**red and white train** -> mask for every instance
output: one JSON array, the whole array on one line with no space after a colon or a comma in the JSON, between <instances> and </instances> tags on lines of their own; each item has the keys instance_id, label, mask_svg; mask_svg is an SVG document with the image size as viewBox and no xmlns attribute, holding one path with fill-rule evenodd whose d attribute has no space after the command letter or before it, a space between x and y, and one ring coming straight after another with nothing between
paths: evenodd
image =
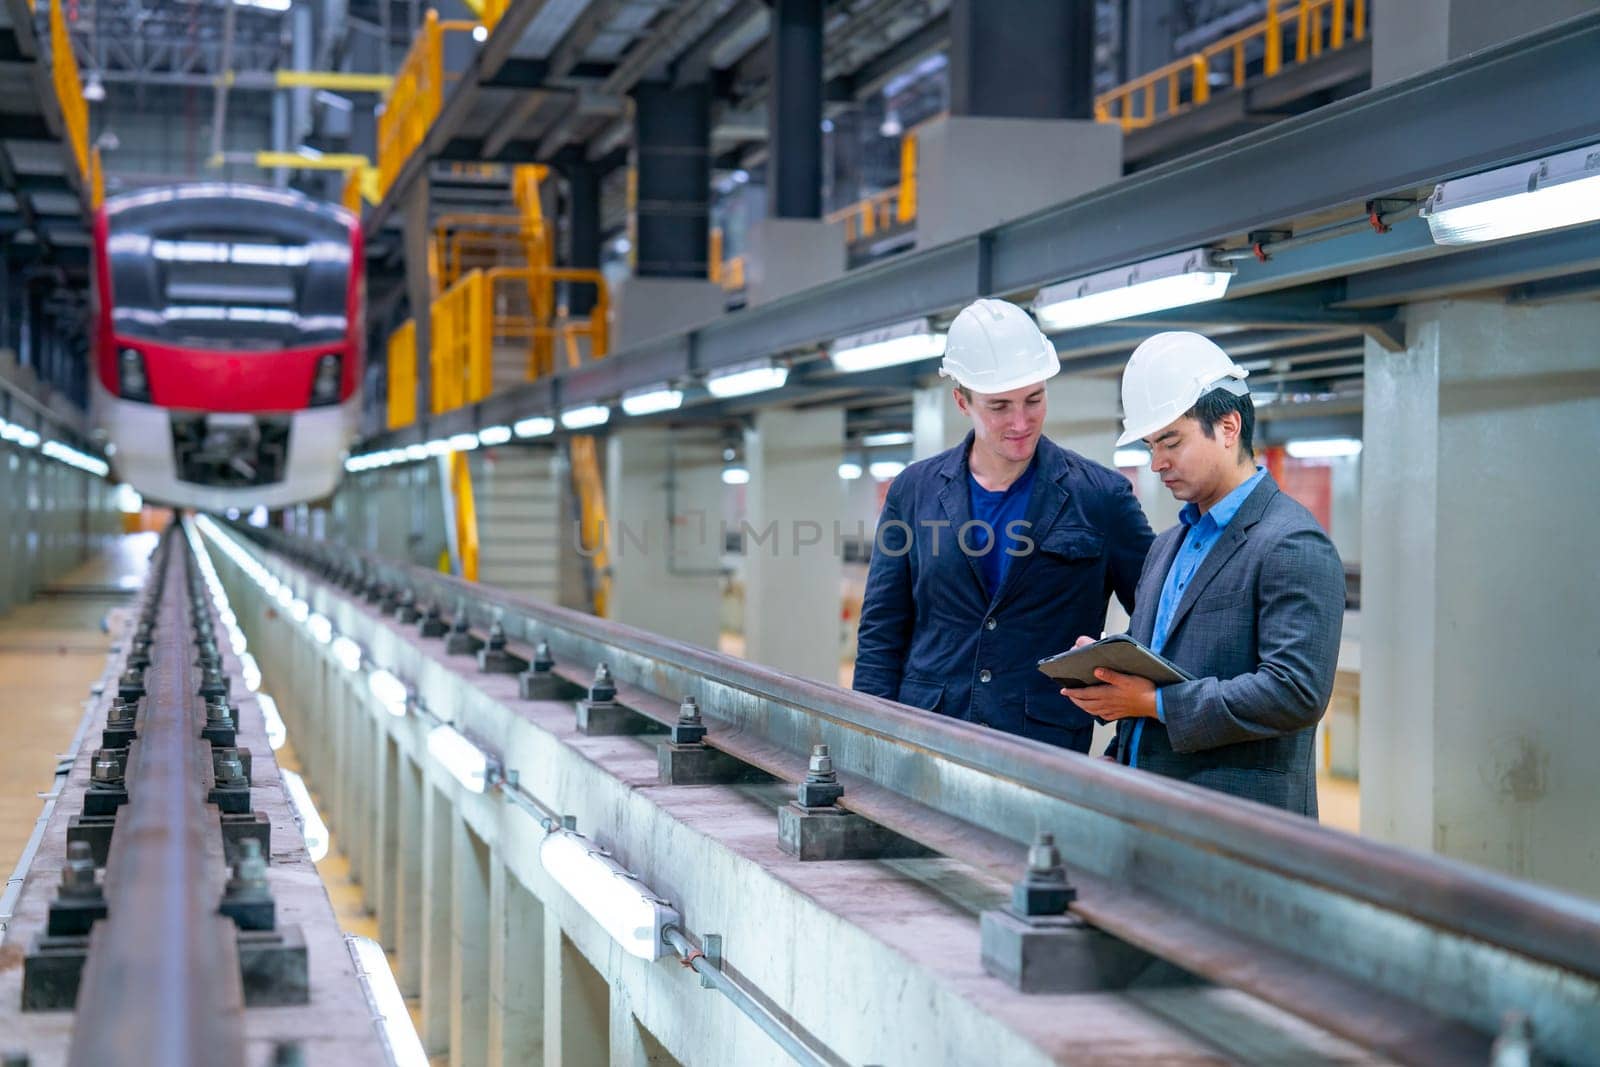
<instances>
[{"instance_id":1,"label":"red and white train","mask_svg":"<svg viewBox=\"0 0 1600 1067\"><path fill-rule=\"evenodd\" d=\"M345 209L283 189L237 184L191 184L141 190L107 199L95 217L94 231L94 414L116 474L152 502L211 511L281 507L324 497L335 488L358 424L364 353L364 267L360 223Z\"/></svg>"}]
</instances>

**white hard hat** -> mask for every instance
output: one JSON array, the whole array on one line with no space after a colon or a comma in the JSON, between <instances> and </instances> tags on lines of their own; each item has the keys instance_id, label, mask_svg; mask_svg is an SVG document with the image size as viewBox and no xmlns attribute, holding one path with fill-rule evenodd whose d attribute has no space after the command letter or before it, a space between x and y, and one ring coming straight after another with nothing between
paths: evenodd
<instances>
[{"instance_id":1,"label":"white hard hat","mask_svg":"<svg viewBox=\"0 0 1600 1067\"><path fill-rule=\"evenodd\" d=\"M1124 432L1117 442L1119 448L1149 435L1184 416L1207 391L1219 387L1239 396L1249 392L1242 380L1249 374L1212 341L1195 332L1175 331L1153 335L1135 349L1124 371L1121 388L1124 414Z\"/></svg>"},{"instance_id":2,"label":"white hard hat","mask_svg":"<svg viewBox=\"0 0 1600 1067\"><path fill-rule=\"evenodd\" d=\"M1055 348L1044 336L1027 311L1009 302L992 299L979 299L962 310L949 328L946 348L939 373L972 391L985 394L1002 393L1047 380L1060 372L1061 364Z\"/></svg>"}]
</instances>

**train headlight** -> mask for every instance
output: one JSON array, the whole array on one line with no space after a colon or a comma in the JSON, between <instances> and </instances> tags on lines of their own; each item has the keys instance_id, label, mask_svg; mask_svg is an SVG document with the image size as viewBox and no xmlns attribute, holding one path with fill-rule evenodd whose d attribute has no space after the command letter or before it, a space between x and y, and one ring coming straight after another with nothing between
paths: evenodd
<instances>
[{"instance_id":1,"label":"train headlight","mask_svg":"<svg viewBox=\"0 0 1600 1067\"><path fill-rule=\"evenodd\" d=\"M149 383L141 353L134 348L124 348L119 351L118 362L118 371L119 391L122 398L137 401L150 401Z\"/></svg>"},{"instance_id":2,"label":"train headlight","mask_svg":"<svg viewBox=\"0 0 1600 1067\"><path fill-rule=\"evenodd\" d=\"M318 358L313 382L310 401L311 406L322 406L336 404L339 400L340 387L342 374L342 365L340 356L336 354L326 354Z\"/></svg>"}]
</instances>

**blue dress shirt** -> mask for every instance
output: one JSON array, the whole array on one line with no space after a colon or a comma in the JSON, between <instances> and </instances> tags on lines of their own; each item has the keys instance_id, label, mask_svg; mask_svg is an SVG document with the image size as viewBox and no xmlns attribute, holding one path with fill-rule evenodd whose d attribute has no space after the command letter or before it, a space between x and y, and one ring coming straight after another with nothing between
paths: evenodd
<instances>
[{"instance_id":1,"label":"blue dress shirt","mask_svg":"<svg viewBox=\"0 0 1600 1067\"><path fill-rule=\"evenodd\" d=\"M1180 512L1179 520L1188 529L1185 538L1167 574L1158 604L1152 637L1152 651L1160 654L1165 646L1176 610L1200 566L1243 503L1266 475L1265 467L1257 466L1254 474L1233 490L1202 516L1194 502L1186 503ZM1143 724L1141 720L1135 724L1130 740L1129 766L1135 766ZM1156 691L1157 719L1165 723L1161 690Z\"/></svg>"}]
</instances>

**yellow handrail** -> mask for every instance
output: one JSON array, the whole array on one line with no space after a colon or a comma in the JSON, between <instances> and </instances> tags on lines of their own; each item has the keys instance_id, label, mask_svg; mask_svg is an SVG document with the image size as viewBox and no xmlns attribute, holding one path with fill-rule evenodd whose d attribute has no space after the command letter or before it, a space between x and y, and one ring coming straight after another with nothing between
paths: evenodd
<instances>
[{"instance_id":1,"label":"yellow handrail","mask_svg":"<svg viewBox=\"0 0 1600 1067\"><path fill-rule=\"evenodd\" d=\"M90 158L89 190L91 209L98 210L103 203L105 194L105 186L104 173L100 148L96 147L91 151Z\"/></svg>"},{"instance_id":2,"label":"yellow handrail","mask_svg":"<svg viewBox=\"0 0 1600 1067\"><path fill-rule=\"evenodd\" d=\"M432 302L430 322L430 408L433 413L445 412L484 399L492 390L491 308L486 296L486 274L472 270Z\"/></svg>"},{"instance_id":3,"label":"yellow handrail","mask_svg":"<svg viewBox=\"0 0 1600 1067\"><path fill-rule=\"evenodd\" d=\"M60 0L52 0L49 17L52 81L60 107L67 137L78 165L80 175L89 177L90 165L88 138L88 106L82 92L79 70L71 45L70 37Z\"/></svg>"},{"instance_id":4,"label":"yellow handrail","mask_svg":"<svg viewBox=\"0 0 1600 1067\"><path fill-rule=\"evenodd\" d=\"M917 184L918 132L914 129L904 133L900 148L900 181L898 185L879 191L827 216L825 221L844 224L847 245L902 225L913 223L916 219L918 199Z\"/></svg>"},{"instance_id":5,"label":"yellow handrail","mask_svg":"<svg viewBox=\"0 0 1600 1067\"><path fill-rule=\"evenodd\" d=\"M1119 123L1125 132L1149 127L1157 121L1209 101L1213 70L1226 70L1235 89L1246 85L1246 51L1258 39L1262 45L1262 77L1275 77L1284 67L1283 44L1290 21L1294 23L1294 63L1303 63L1327 50L1336 50L1366 37L1366 0L1269 0L1264 18L1254 24L1097 97L1094 112L1098 121Z\"/></svg>"},{"instance_id":6,"label":"yellow handrail","mask_svg":"<svg viewBox=\"0 0 1600 1067\"><path fill-rule=\"evenodd\" d=\"M479 572L479 541L475 507L475 500L470 473L470 465L467 452L451 451L450 456L450 486L454 505L457 545L461 566L461 577L468 581L477 581Z\"/></svg>"},{"instance_id":7,"label":"yellow handrail","mask_svg":"<svg viewBox=\"0 0 1600 1067\"><path fill-rule=\"evenodd\" d=\"M417 369L414 319L409 319L390 335L387 346L388 374L387 428L392 430L412 424L417 418Z\"/></svg>"},{"instance_id":8,"label":"yellow handrail","mask_svg":"<svg viewBox=\"0 0 1600 1067\"><path fill-rule=\"evenodd\" d=\"M387 194L410 155L421 145L442 107L446 77L443 66L443 37L448 32L472 32L480 23L470 20L440 20L437 11L430 9L384 100L378 119L378 152L379 196Z\"/></svg>"}]
</instances>

